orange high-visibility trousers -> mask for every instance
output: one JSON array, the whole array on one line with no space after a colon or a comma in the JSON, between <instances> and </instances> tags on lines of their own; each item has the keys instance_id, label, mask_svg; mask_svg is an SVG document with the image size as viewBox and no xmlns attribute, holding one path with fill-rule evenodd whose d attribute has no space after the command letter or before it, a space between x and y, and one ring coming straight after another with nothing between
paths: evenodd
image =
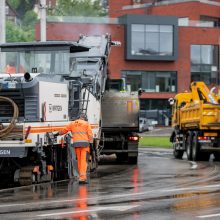
<instances>
[{"instance_id":1,"label":"orange high-visibility trousers","mask_svg":"<svg viewBox=\"0 0 220 220\"><path fill-rule=\"evenodd\" d=\"M87 173L89 158L90 147L75 147L76 156L77 160L79 176L79 180L82 181L88 180L87 179Z\"/></svg>"}]
</instances>

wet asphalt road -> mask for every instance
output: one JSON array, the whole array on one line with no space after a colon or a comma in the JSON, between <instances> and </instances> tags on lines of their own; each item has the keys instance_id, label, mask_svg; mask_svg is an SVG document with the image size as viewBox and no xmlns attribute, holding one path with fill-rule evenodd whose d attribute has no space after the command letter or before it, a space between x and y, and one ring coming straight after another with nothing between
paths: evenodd
<instances>
[{"instance_id":1,"label":"wet asphalt road","mask_svg":"<svg viewBox=\"0 0 220 220\"><path fill-rule=\"evenodd\" d=\"M83 185L79 186L75 181L71 180L63 181L55 183L48 183L11 189L0 190L0 220L14 219L18 220L35 219L78 219L82 220L89 219L140 219L147 220L156 219L163 220L220 219L220 163L211 161L194 163L186 160L173 160L172 152L168 150L147 148L149 149L140 149L138 165L114 164L107 162L100 166L98 177L91 179L90 185Z\"/></svg>"}]
</instances>

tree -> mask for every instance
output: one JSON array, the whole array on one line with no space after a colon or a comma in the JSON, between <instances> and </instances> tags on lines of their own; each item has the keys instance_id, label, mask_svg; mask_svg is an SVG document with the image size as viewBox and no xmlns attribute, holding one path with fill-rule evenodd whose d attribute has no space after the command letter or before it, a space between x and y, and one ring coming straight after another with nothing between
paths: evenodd
<instances>
[{"instance_id":1,"label":"tree","mask_svg":"<svg viewBox=\"0 0 220 220\"><path fill-rule=\"evenodd\" d=\"M37 15L34 11L30 10L26 12L22 21L22 25L24 26L28 26L29 28L29 26L33 27L37 21L38 17L37 19Z\"/></svg>"},{"instance_id":2,"label":"tree","mask_svg":"<svg viewBox=\"0 0 220 220\"><path fill-rule=\"evenodd\" d=\"M12 22L11 21L7 21L6 24L6 41L9 42L20 42L33 41L34 37L34 31L33 29L25 30L20 27L16 25Z\"/></svg>"},{"instance_id":3,"label":"tree","mask_svg":"<svg viewBox=\"0 0 220 220\"><path fill-rule=\"evenodd\" d=\"M58 16L80 16L91 17L104 16L105 14L99 0L92 1L90 0L58 0L58 4L53 13L53 15Z\"/></svg>"},{"instance_id":4,"label":"tree","mask_svg":"<svg viewBox=\"0 0 220 220\"><path fill-rule=\"evenodd\" d=\"M35 1L31 0L8 0L9 3L14 10L18 13L21 20L21 24L22 25L18 26L13 23L8 21L6 24L6 41L9 42L29 41L33 41L35 38L35 24L37 21L37 15L33 10L33 6L34 8Z\"/></svg>"},{"instance_id":5,"label":"tree","mask_svg":"<svg viewBox=\"0 0 220 220\"><path fill-rule=\"evenodd\" d=\"M9 4L16 10L19 15L21 19L21 27L19 27L14 24L10 22L7 22L6 27L6 42L32 41L34 40L35 26L36 21L37 23L37 16L33 10L36 1L32 0L8 0ZM62 16L76 16L95 17L102 16L106 15L106 14L101 5L99 0L57 0L57 5L52 12L48 10L49 15Z\"/></svg>"},{"instance_id":6,"label":"tree","mask_svg":"<svg viewBox=\"0 0 220 220\"><path fill-rule=\"evenodd\" d=\"M21 18L22 20L25 15L27 11L32 10L36 2L37 1L31 0L8 0L9 4L14 8Z\"/></svg>"},{"instance_id":7,"label":"tree","mask_svg":"<svg viewBox=\"0 0 220 220\"><path fill-rule=\"evenodd\" d=\"M8 0L8 2L12 7L13 9L17 9L20 3L20 0Z\"/></svg>"}]
</instances>

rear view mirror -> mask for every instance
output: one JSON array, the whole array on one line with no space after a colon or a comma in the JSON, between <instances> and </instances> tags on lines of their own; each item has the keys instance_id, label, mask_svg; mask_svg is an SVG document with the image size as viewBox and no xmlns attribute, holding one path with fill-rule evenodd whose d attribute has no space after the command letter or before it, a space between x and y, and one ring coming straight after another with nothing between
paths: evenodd
<instances>
[{"instance_id":1,"label":"rear view mirror","mask_svg":"<svg viewBox=\"0 0 220 220\"><path fill-rule=\"evenodd\" d=\"M168 101L171 106L174 105L175 101L175 99L171 98L169 98Z\"/></svg>"}]
</instances>

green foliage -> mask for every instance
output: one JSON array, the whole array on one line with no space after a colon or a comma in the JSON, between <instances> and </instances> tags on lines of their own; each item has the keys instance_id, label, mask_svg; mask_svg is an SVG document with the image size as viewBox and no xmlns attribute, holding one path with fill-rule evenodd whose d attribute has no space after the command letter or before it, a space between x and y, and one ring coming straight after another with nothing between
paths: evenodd
<instances>
[{"instance_id":1,"label":"green foliage","mask_svg":"<svg viewBox=\"0 0 220 220\"><path fill-rule=\"evenodd\" d=\"M23 19L23 16L24 18L26 12L33 9L34 5L35 5L36 1L32 0L8 0L9 4L13 7L22 19Z\"/></svg>"},{"instance_id":2,"label":"green foliage","mask_svg":"<svg viewBox=\"0 0 220 220\"><path fill-rule=\"evenodd\" d=\"M12 7L13 9L17 9L20 3L20 0L8 0L8 2Z\"/></svg>"},{"instance_id":3,"label":"green foliage","mask_svg":"<svg viewBox=\"0 0 220 220\"><path fill-rule=\"evenodd\" d=\"M30 10L26 12L24 17L22 21L22 25L25 26L32 26L32 28L35 24L37 20L37 15L34 11Z\"/></svg>"},{"instance_id":4,"label":"green foliage","mask_svg":"<svg viewBox=\"0 0 220 220\"><path fill-rule=\"evenodd\" d=\"M6 26L6 41L9 42L34 41L35 37L35 24L37 20L37 15L33 10L33 6L34 8L35 1L31 0L9 0L8 2L12 7L18 14L21 21L21 25L19 26L18 26L13 23L9 21L7 21Z\"/></svg>"},{"instance_id":5,"label":"green foliage","mask_svg":"<svg viewBox=\"0 0 220 220\"><path fill-rule=\"evenodd\" d=\"M139 142L139 147L148 147L146 146L155 147L170 148L172 147L172 143L169 141L169 137L162 137L154 136L156 137L152 136L145 136L141 137L141 138Z\"/></svg>"},{"instance_id":6,"label":"green foliage","mask_svg":"<svg viewBox=\"0 0 220 220\"><path fill-rule=\"evenodd\" d=\"M36 1L30 0L8 0L9 3L16 11L20 17L21 21L21 27L16 26L16 25L10 22L7 22L6 27L6 41L9 42L30 41L34 41L35 24L37 20L37 16L33 10ZM52 11L48 9L48 14L58 16L80 16L91 17L104 16L106 15L102 8L99 0L93 0L95 1L87 0L57 0L58 6Z\"/></svg>"},{"instance_id":7,"label":"green foliage","mask_svg":"<svg viewBox=\"0 0 220 220\"><path fill-rule=\"evenodd\" d=\"M8 21L6 23L6 41L9 42L20 42L33 41L34 39L34 30L32 29L24 30L23 28L16 25L12 22Z\"/></svg>"},{"instance_id":8,"label":"green foliage","mask_svg":"<svg viewBox=\"0 0 220 220\"><path fill-rule=\"evenodd\" d=\"M54 11L52 15L59 16L78 16L91 17L104 16L105 14L103 11L102 6L101 8L100 0L90 1L92 0L58 0L58 4Z\"/></svg>"}]
</instances>

